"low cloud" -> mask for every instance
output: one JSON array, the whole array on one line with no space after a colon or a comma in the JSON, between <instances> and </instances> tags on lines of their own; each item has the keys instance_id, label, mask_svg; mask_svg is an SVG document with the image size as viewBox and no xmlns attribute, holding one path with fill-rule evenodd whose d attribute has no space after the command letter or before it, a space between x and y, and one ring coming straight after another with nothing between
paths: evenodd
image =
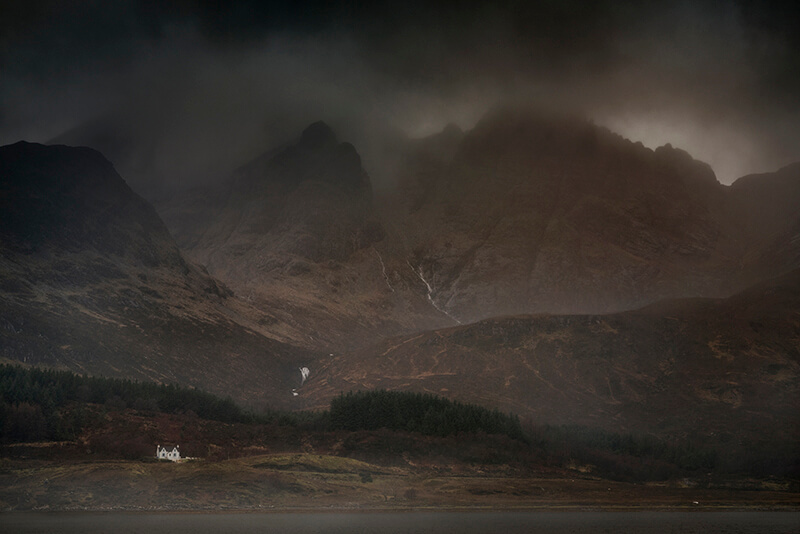
<instances>
[{"instance_id":1,"label":"low cloud","mask_svg":"<svg viewBox=\"0 0 800 534\"><path fill-rule=\"evenodd\" d=\"M654 146L669 142L710 163L723 183L747 173L772 170L800 158L800 124L797 38L778 8L743 1L722 6L714 2L682 2L629 7L615 2L579 3L559 2L503 3L476 2L457 8L447 3L407 4L397 13L389 3L357 8L339 6L306 10L245 2L227 11L214 10L214 3L198 1L155 7L143 2L84 3L70 9L42 1L35 8L18 8L0 25L4 76L0 84L0 144L22 139L44 142L91 122L122 131L148 163L141 172L168 186L188 185L219 177L250 158L298 134L310 121L325 120L361 151L369 171L379 182L391 175L381 168L381 140L431 134L452 122L469 129L487 109L506 99L573 108L630 138Z\"/></svg>"}]
</instances>

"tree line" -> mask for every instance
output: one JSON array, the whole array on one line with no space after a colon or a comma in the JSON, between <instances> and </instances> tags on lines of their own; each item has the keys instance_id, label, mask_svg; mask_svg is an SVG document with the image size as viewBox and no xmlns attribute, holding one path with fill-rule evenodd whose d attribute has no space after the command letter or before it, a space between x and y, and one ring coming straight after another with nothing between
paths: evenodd
<instances>
[{"instance_id":1,"label":"tree line","mask_svg":"<svg viewBox=\"0 0 800 534\"><path fill-rule=\"evenodd\" d=\"M379 390L352 392L340 395L331 401L329 418L331 427L350 431L387 429L422 433L420 434L443 437L461 433L503 434L515 439L526 441L519 419L516 415L488 409L477 405L461 403L429 394Z\"/></svg>"},{"instance_id":2,"label":"tree line","mask_svg":"<svg viewBox=\"0 0 800 534\"><path fill-rule=\"evenodd\" d=\"M257 417L243 410L230 398L224 399L203 391L172 385L165 385L122 379L81 376L68 371L25 367L10 365L0 365L0 440L7 442L50 440L60 441L74 439L89 420L90 414L83 407L87 404L101 405L111 410L134 409L145 412L184 413L192 412L201 418L231 423L255 422Z\"/></svg>"},{"instance_id":3,"label":"tree line","mask_svg":"<svg viewBox=\"0 0 800 534\"><path fill-rule=\"evenodd\" d=\"M452 447L445 441L461 434L506 436L518 442L514 447L516 458L546 466L588 469L593 473L621 480L662 480L694 473L769 475L797 477L800 470L797 443L777 444L745 443L736 448L716 443L661 438L642 434L623 434L581 426L522 425L516 415L422 393L383 391L364 391L342 394L332 400L328 411L294 413L274 411L255 413L242 409L232 399L185 387L109 378L80 376L71 372L0 364L0 443L76 440L84 429L103 424L102 412L132 409L144 415L161 413L194 415L198 418L231 423L276 425L319 436L329 432L353 432L385 429L400 433L416 433L445 439L440 445L428 444L433 447ZM481 452L484 461L495 453L500 462L512 461L501 450ZM386 444L383 454L392 454L395 446Z\"/></svg>"},{"instance_id":4,"label":"tree line","mask_svg":"<svg viewBox=\"0 0 800 534\"><path fill-rule=\"evenodd\" d=\"M474 405L455 402L428 394L380 391L349 393L333 399L329 412L286 413L274 411L257 414L242 409L230 398L224 399L204 391L173 385L166 385L122 379L83 376L67 371L6 365L0 365L0 442L14 442L75 439L83 427L90 423L91 412L84 409L87 404L99 405L108 410L120 411L128 408L147 413L193 414L200 418L230 423L259 424L272 423L285 426L299 426L314 431L337 430L357 431L384 428L442 437L460 433L504 434L515 439L526 440L517 416Z\"/></svg>"}]
</instances>

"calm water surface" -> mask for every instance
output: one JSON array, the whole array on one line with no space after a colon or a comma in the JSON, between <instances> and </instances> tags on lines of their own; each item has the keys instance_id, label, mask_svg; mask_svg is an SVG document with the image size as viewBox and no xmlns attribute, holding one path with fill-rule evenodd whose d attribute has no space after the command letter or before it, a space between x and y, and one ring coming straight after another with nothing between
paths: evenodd
<instances>
[{"instance_id":1,"label":"calm water surface","mask_svg":"<svg viewBox=\"0 0 800 534\"><path fill-rule=\"evenodd\" d=\"M106 513L77 513L0 513L0 532L17 533L81 533L90 532L160 534L198 533L262 533L269 532L293 534L410 533L461 534L494 533L505 534L526 533L585 534L614 533L646 533L650 534L673 533L711 534L764 533L800 534L800 514L789 512L562 512L496 513L417 512L401 513Z\"/></svg>"}]
</instances>

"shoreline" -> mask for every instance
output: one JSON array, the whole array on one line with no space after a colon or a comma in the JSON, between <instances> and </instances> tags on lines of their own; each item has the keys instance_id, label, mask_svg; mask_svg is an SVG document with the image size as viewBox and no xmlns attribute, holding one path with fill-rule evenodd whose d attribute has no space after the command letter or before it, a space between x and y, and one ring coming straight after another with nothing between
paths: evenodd
<instances>
[{"instance_id":1,"label":"shoreline","mask_svg":"<svg viewBox=\"0 0 800 534\"><path fill-rule=\"evenodd\" d=\"M117 508L113 509L93 508L49 508L0 510L0 514L170 514L178 515L183 514L348 514L355 513L374 514L455 513L616 513L715 513L800 513L800 502L796 505L775 505L755 504L751 505L731 504L723 504L710 506L696 505L679 506L669 505L616 505L582 504L506 506L437 506L429 505L394 507L337 506L319 507L207 508L187 509L155 508Z\"/></svg>"},{"instance_id":2,"label":"shoreline","mask_svg":"<svg viewBox=\"0 0 800 534\"><path fill-rule=\"evenodd\" d=\"M52 462L7 460L0 474L0 510L4 513L29 512L96 513L404 513L427 512L620 512L661 511L665 512L800 511L800 493L794 480L780 481L734 480L726 487L705 487L682 480L665 483L640 483L613 481L569 472L541 474L504 473L501 468L452 474L410 467L386 467L347 458L304 454L253 456L213 463L189 462L180 464L125 461Z\"/></svg>"}]
</instances>

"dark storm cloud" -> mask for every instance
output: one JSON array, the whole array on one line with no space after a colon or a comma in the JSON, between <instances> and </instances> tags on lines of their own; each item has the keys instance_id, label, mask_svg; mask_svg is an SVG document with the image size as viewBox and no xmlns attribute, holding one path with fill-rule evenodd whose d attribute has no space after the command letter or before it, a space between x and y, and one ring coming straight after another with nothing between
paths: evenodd
<instances>
[{"instance_id":1,"label":"dark storm cloud","mask_svg":"<svg viewBox=\"0 0 800 534\"><path fill-rule=\"evenodd\" d=\"M94 119L138 142L143 173L171 183L211 178L296 133L306 124L322 118L359 147L374 177L384 178L380 168L381 139L391 139L395 129L415 136L431 133L454 121L468 128L490 107L505 98L575 108L630 137L652 146L671 141L712 164L724 182L750 171L770 170L800 157L800 124L797 8L766 2L486 2L234 2L202 1L152 2L130 0L119 2L6 2L0 15L0 143L24 139L45 141Z\"/></svg>"}]
</instances>

